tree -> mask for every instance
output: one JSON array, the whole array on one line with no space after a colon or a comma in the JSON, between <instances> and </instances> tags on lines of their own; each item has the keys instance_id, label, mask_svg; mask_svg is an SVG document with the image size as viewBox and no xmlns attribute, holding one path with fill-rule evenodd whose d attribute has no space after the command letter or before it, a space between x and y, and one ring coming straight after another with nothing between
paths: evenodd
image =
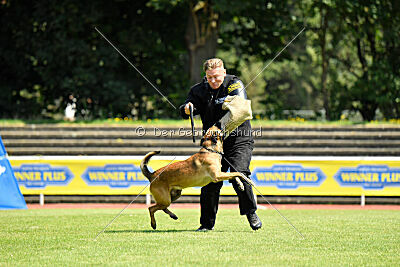
<instances>
[{"instance_id":1,"label":"tree","mask_svg":"<svg viewBox=\"0 0 400 267\"><path fill-rule=\"evenodd\" d=\"M7 108L2 109L1 116L10 116L37 117L62 113L70 94L78 99L79 116L88 118L117 117L131 116L134 112L134 118L146 119L150 116L163 117L178 116L178 112L172 112L173 108L137 73L129 65L93 28L97 25L132 61L151 80L171 99L178 98L187 85L187 77L184 72L185 47L184 42L184 30L180 25L179 13L183 10L177 8L168 13L156 10L146 1L99 1L88 4L75 0L67 0L60 3L44 0L40 0L28 5L23 2L13 1L1 6L3 31L1 49L5 58L4 65L0 69L4 71L4 80L1 85L11 101L5 103ZM14 103L21 104L21 109L15 109Z\"/></svg>"},{"instance_id":2,"label":"tree","mask_svg":"<svg viewBox=\"0 0 400 267\"><path fill-rule=\"evenodd\" d=\"M98 1L89 4L76 0L55 1L41 0L27 3L19 0L5 1L0 3L0 89L2 93L0 100L0 117L60 117L71 95L77 98L79 118L131 117L137 119L178 117L179 113L142 78L94 29L96 25L176 107L184 101L189 86L201 78L203 61L218 54L222 56L230 73L240 76L247 85L256 75L260 76L245 89L256 102L257 111L272 117L284 117L283 110L304 109L325 110L327 120L338 120L345 109L360 112L365 120L373 120L378 109L387 119L400 117L400 37L399 2L392 0L366 0L277 1L145 0L132 1L126 0ZM304 24L307 29L263 73L259 74L263 67L302 29Z\"/></svg>"},{"instance_id":3,"label":"tree","mask_svg":"<svg viewBox=\"0 0 400 267\"><path fill-rule=\"evenodd\" d=\"M40 82L40 77L33 71L38 62L32 55L32 43L26 41L31 39L33 34L32 27L33 22L30 16L34 4L30 2L18 1L12 3L3 1L0 5L0 22L2 26L0 29L0 88L1 95L0 100L0 117L4 117L13 118L21 116L28 116L31 114L40 114L42 106L40 90L38 86ZM20 7L13 9L13 5Z\"/></svg>"},{"instance_id":4,"label":"tree","mask_svg":"<svg viewBox=\"0 0 400 267\"><path fill-rule=\"evenodd\" d=\"M188 1L188 10L189 14L186 29L185 39L189 58L189 76L192 83L198 82L199 78L199 73L201 73L201 67L204 61L215 56L216 55L218 32L219 14L215 12L213 7L210 1Z\"/></svg>"},{"instance_id":5,"label":"tree","mask_svg":"<svg viewBox=\"0 0 400 267\"><path fill-rule=\"evenodd\" d=\"M374 119L377 110L379 106L386 116L391 117L399 117L398 109L399 93L398 67L399 65L398 56L395 60L393 56L399 53L399 49L398 32L400 23L398 18L399 10L397 1L351 1L337 0L337 10L345 24L345 30L347 43L352 45L353 49L353 60L346 55L341 55L337 57L356 76L356 80L350 87L350 94L352 98L353 108L361 113L363 119L369 121Z\"/></svg>"}]
</instances>

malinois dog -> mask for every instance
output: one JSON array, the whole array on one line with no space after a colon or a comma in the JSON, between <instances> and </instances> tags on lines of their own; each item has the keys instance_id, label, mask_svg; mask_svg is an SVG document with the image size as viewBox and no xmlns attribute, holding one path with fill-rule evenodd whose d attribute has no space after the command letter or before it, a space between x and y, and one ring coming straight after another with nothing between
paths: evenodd
<instances>
[{"instance_id":1,"label":"malinois dog","mask_svg":"<svg viewBox=\"0 0 400 267\"><path fill-rule=\"evenodd\" d=\"M207 130L201 141L201 147L200 151L189 158L183 161L176 162L161 168L151 173L147 166L149 161L152 156L160 153L160 151L154 151L147 154L142 161L140 166L143 174L151 181L150 190L157 204L149 207L152 228L156 230L156 221L154 215L157 210L162 210L175 220L179 218L168 209L171 203L180 197L182 189L190 187L204 186L212 182L234 179L239 183L239 187L243 189L243 185L239 178L244 180L254 186L253 182L243 174L238 172L221 172L221 162L223 153L222 136L221 130L218 127L214 126Z\"/></svg>"}]
</instances>

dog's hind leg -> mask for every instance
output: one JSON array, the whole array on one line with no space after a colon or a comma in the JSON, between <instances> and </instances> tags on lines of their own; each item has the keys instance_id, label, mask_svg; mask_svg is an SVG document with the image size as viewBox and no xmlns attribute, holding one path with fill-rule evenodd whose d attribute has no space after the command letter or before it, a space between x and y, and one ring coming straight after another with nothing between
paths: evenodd
<instances>
[{"instance_id":1,"label":"dog's hind leg","mask_svg":"<svg viewBox=\"0 0 400 267\"><path fill-rule=\"evenodd\" d=\"M151 221L151 225L153 229L156 229L156 221L154 215L155 211L161 210L165 211L169 206L171 202L171 198L170 194L166 188L167 187L161 186L157 186L153 184L150 188L150 190L156 202L156 204L148 208L149 210Z\"/></svg>"},{"instance_id":2,"label":"dog's hind leg","mask_svg":"<svg viewBox=\"0 0 400 267\"><path fill-rule=\"evenodd\" d=\"M167 208L166 208L162 210L164 211L164 212L169 215L172 219L177 220L178 218L176 215Z\"/></svg>"},{"instance_id":3,"label":"dog's hind leg","mask_svg":"<svg viewBox=\"0 0 400 267\"><path fill-rule=\"evenodd\" d=\"M156 221L154 215L155 212L159 210L163 210L168 209L165 207L169 207L168 206L157 204L154 205L148 208L149 210L151 221L151 226L155 231L156 227Z\"/></svg>"},{"instance_id":4,"label":"dog's hind leg","mask_svg":"<svg viewBox=\"0 0 400 267\"><path fill-rule=\"evenodd\" d=\"M181 195L182 190L180 189L173 189L170 191L171 201L172 202L173 202L178 199Z\"/></svg>"},{"instance_id":5,"label":"dog's hind leg","mask_svg":"<svg viewBox=\"0 0 400 267\"><path fill-rule=\"evenodd\" d=\"M181 195L182 190L178 189L173 189L170 191L171 201L172 202L173 202L178 199ZM172 218L172 219L176 220L179 218L176 215L167 208L167 209L162 210Z\"/></svg>"}]
</instances>

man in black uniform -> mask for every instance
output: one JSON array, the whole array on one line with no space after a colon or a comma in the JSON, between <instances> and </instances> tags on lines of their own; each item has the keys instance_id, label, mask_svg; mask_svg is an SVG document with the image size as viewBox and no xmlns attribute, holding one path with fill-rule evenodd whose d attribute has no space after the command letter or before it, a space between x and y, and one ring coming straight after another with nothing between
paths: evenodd
<instances>
[{"instance_id":1,"label":"man in black uniform","mask_svg":"<svg viewBox=\"0 0 400 267\"><path fill-rule=\"evenodd\" d=\"M212 126L216 124L228 111L222 109L222 105L227 95L247 98L246 92L243 84L240 79L233 75L227 75L221 59L215 58L207 60L204 64L204 69L206 76L202 81L192 87L185 102L180 108L181 116L186 120L190 112L189 107L192 106L194 115L200 114L203 125L203 133ZM223 144L224 154L222 161L222 171L225 172L230 168L229 162L235 168L230 171L238 171L249 177L251 173L249 167L251 159L254 143L251 131L250 121L248 120L242 124L225 139ZM218 209L219 195L223 182L211 183L203 187L202 186L200 200L201 209L200 228L196 231L207 231L213 229ZM240 212L241 215L246 215L252 229L257 230L263 225L255 212L257 208L251 186L247 183L243 181L244 191L239 190L237 182L233 180L231 182L238 196Z\"/></svg>"}]
</instances>

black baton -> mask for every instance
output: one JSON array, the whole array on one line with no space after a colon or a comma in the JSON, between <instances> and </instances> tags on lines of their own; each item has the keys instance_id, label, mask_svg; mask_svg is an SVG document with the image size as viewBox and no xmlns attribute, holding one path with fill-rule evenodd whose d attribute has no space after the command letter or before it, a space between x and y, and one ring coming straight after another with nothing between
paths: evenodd
<instances>
[{"instance_id":1,"label":"black baton","mask_svg":"<svg viewBox=\"0 0 400 267\"><path fill-rule=\"evenodd\" d=\"M192 133L193 143L195 143L195 134L194 125L193 110L193 106L191 105L189 105L190 115L191 123Z\"/></svg>"}]
</instances>

